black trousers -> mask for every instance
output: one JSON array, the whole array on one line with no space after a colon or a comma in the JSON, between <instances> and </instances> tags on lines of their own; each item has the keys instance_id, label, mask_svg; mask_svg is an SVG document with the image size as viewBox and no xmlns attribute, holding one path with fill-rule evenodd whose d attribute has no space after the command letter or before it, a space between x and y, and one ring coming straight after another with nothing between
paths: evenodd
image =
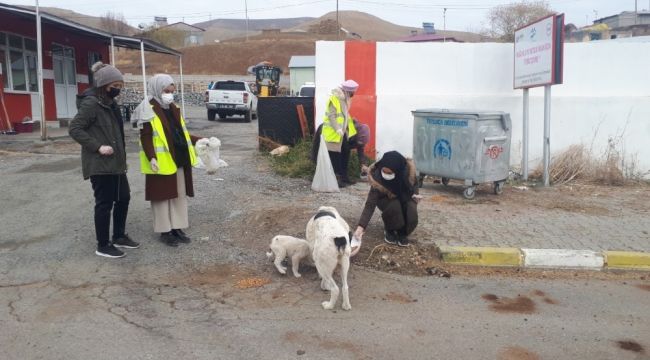
<instances>
[{"instance_id":1,"label":"black trousers","mask_svg":"<svg viewBox=\"0 0 650 360\"><path fill-rule=\"evenodd\" d=\"M130 190L126 173L119 175L96 175L90 177L95 199L94 216L95 229L98 247L109 245L110 224L112 211L113 225L113 238L117 238L125 234L125 227L130 197Z\"/></svg>"},{"instance_id":2,"label":"black trousers","mask_svg":"<svg viewBox=\"0 0 650 360\"><path fill-rule=\"evenodd\" d=\"M329 156L333 166L335 174L343 179L348 179L348 167L350 155L350 145L346 135L343 139L341 148L341 152L328 151Z\"/></svg>"},{"instance_id":3,"label":"black trousers","mask_svg":"<svg viewBox=\"0 0 650 360\"><path fill-rule=\"evenodd\" d=\"M417 203L413 200L402 203L397 199L385 199L378 204L378 206L382 212L382 219L384 223L385 230L390 231L395 231L402 235L408 235L412 233L417 226L418 222Z\"/></svg>"}]
</instances>

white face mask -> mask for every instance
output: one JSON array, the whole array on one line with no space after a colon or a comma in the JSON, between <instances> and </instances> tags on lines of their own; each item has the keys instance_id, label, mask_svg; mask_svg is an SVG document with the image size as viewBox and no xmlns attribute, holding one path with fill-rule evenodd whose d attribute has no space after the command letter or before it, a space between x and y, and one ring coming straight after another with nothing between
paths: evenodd
<instances>
[{"instance_id":1,"label":"white face mask","mask_svg":"<svg viewBox=\"0 0 650 360\"><path fill-rule=\"evenodd\" d=\"M174 102L174 95L170 93L164 93L161 95L161 99L164 105L168 105Z\"/></svg>"},{"instance_id":2,"label":"white face mask","mask_svg":"<svg viewBox=\"0 0 650 360\"><path fill-rule=\"evenodd\" d=\"M396 176L395 173L391 174L387 174L382 171L381 174L383 179L387 180L388 181L393 180L395 177Z\"/></svg>"}]
</instances>

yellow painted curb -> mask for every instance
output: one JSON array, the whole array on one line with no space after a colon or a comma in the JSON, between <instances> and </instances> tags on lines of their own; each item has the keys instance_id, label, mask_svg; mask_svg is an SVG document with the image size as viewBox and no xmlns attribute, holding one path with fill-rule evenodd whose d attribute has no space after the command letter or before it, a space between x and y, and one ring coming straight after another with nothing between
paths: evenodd
<instances>
[{"instance_id":1,"label":"yellow painted curb","mask_svg":"<svg viewBox=\"0 0 650 360\"><path fill-rule=\"evenodd\" d=\"M523 260L520 249L514 248L477 247L457 247L441 246L440 253L443 261L449 263L471 265L494 266L523 266Z\"/></svg>"},{"instance_id":2,"label":"yellow painted curb","mask_svg":"<svg viewBox=\"0 0 650 360\"><path fill-rule=\"evenodd\" d=\"M605 258L605 262L608 268L633 269L637 269L650 270L650 253L638 252L614 251L604 251Z\"/></svg>"}]
</instances>

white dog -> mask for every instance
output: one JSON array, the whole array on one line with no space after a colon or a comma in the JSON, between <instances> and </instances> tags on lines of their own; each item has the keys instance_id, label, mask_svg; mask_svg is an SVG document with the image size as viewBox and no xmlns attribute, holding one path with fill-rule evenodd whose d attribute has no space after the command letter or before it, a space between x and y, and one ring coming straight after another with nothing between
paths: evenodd
<instances>
[{"instance_id":1,"label":"white dog","mask_svg":"<svg viewBox=\"0 0 650 360\"><path fill-rule=\"evenodd\" d=\"M291 259L292 267L292 271L295 277L299 278L301 275L298 271L301 260L310 255L310 247L306 240L284 235L277 235L272 240L269 246L271 251L266 253L267 257L272 261L275 256L274 264L281 274L286 274L286 267L282 266L282 262L288 255Z\"/></svg>"},{"instance_id":2,"label":"white dog","mask_svg":"<svg viewBox=\"0 0 650 360\"><path fill-rule=\"evenodd\" d=\"M339 263L341 267L342 308L349 311L351 308L349 297L347 278L350 262L350 256L351 252L350 241L351 236L348 225L335 208L331 207L320 207L316 215L311 218L307 224L306 233L307 241L312 249L312 257L321 278L321 289L330 291L330 300L322 303L323 309L334 309L339 293L339 288L333 278L333 273Z\"/></svg>"}]
</instances>

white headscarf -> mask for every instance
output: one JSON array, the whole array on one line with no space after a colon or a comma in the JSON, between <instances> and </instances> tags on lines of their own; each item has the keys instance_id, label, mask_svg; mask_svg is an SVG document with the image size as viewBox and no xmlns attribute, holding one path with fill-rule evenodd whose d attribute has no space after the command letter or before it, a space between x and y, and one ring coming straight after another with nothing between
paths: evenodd
<instances>
[{"instance_id":1,"label":"white headscarf","mask_svg":"<svg viewBox=\"0 0 650 360\"><path fill-rule=\"evenodd\" d=\"M147 86L147 99L145 99L135 108L131 117L131 121L137 123L138 128L142 129L142 124L150 122L155 116L150 102L153 98L163 109L169 109L169 104L163 104L161 97L163 90L174 83L174 81L172 77L166 74L157 74L149 79Z\"/></svg>"}]
</instances>

